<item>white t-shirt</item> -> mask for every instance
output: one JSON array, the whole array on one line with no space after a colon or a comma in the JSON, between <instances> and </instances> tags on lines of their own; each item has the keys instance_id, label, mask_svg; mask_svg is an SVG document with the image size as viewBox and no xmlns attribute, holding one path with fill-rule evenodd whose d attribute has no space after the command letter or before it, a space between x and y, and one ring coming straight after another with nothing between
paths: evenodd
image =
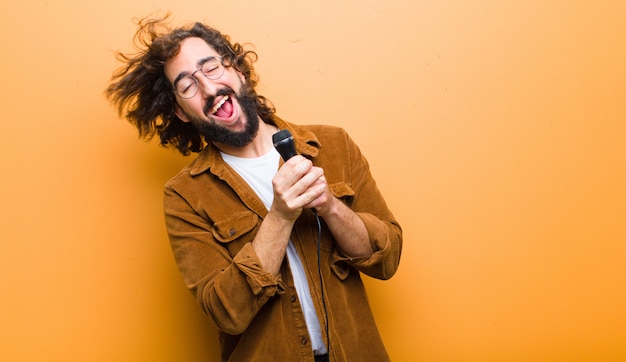
<instances>
[{"instance_id":1,"label":"white t-shirt","mask_svg":"<svg viewBox=\"0 0 626 362\"><path fill-rule=\"evenodd\" d=\"M223 160L234 169L250 186L254 190L269 211L272 204L274 195L272 181L278 169L280 158L280 154L273 148L266 154L257 158L243 158L221 153ZM294 244L290 238L287 247L286 252L288 260L293 276L295 286L303 311L312 345L313 350L315 355L328 353L322 337L320 324L313 304L308 283L304 269Z\"/></svg>"}]
</instances>

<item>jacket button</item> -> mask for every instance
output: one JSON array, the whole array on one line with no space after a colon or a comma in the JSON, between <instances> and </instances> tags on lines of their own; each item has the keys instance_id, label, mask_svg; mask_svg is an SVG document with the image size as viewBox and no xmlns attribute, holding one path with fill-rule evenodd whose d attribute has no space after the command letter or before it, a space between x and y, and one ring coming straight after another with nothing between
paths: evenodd
<instances>
[{"instance_id":1,"label":"jacket button","mask_svg":"<svg viewBox=\"0 0 626 362\"><path fill-rule=\"evenodd\" d=\"M302 345L306 345L308 341L306 337L302 337L301 342Z\"/></svg>"},{"instance_id":2,"label":"jacket button","mask_svg":"<svg viewBox=\"0 0 626 362\"><path fill-rule=\"evenodd\" d=\"M236 233L236 229L234 228L232 228L229 230L230 236L234 236Z\"/></svg>"},{"instance_id":3,"label":"jacket button","mask_svg":"<svg viewBox=\"0 0 626 362\"><path fill-rule=\"evenodd\" d=\"M294 295L292 295L290 299L290 300L293 304L296 300L296 296Z\"/></svg>"}]
</instances>

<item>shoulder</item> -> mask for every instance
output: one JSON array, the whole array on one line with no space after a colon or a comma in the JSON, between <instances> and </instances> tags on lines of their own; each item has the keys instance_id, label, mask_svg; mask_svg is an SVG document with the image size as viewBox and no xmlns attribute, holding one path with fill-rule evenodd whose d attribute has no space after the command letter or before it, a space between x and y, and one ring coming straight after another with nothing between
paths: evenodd
<instances>
[{"instance_id":1,"label":"shoulder","mask_svg":"<svg viewBox=\"0 0 626 362\"><path fill-rule=\"evenodd\" d=\"M313 124L309 125L304 125L300 127L314 133L318 138L322 138L322 137L326 138L347 137L347 133L346 130L340 127L331 125Z\"/></svg>"},{"instance_id":2,"label":"shoulder","mask_svg":"<svg viewBox=\"0 0 626 362\"><path fill-rule=\"evenodd\" d=\"M309 133L308 134L314 135L314 140L318 142L323 149L330 143L334 144L338 142L341 143L352 143L350 137L345 129L341 127L332 125L316 124L312 124L300 125L290 124L300 135Z\"/></svg>"},{"instance_id":3,"label":"shoulder","mask_svg":"<svg viewBox=\"0 0 626 362\"><path fill-rule=\"evenodd\" d=\"M275 115L274 116L271 121L281 129L285 128L290 129L295 136L305 139L318 138L322 137L326 138L347 137L347 132L342 128L334 125L316 124L298 124L286 121Z\"/></svg>"},{"instance_id":4,"label":"shoulder","mask_svg":"<svg viewBox=\"0 0 626 362\"><path fill-rule=\"evenodd\" d=\"M201 151L176 174L165 183L166 188L177 188L188 183L201 173L210 168L211 162L211 147L207 146Z\"/></svg>"},{"instance_id":5,"label":"shoulder","mask_svg":"<svg viewBox=\"0 0 626 362\"><path fill-rule=\"evenodd\" d=\"M168 180L165 184L165 189L178 189L182 185L187 183L191 179L192 179L191 175L191 171L193 167L193 165L197 162L197 158L196 158L181 169L178 173Z\"/></svg>"}]
</instances>

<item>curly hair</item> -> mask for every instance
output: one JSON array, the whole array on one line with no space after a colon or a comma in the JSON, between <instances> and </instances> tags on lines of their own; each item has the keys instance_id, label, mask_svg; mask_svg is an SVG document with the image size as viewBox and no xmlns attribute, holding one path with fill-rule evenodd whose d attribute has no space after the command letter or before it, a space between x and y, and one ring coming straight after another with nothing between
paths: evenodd
<instances>
[{"instance_id":1,"label":"curly hair","mask_svg":"<svg viewBox=\"0 0 626 362\"><path fill-rule=\"evenodd\" d=\"M138 21L138 29L134 37L134 42L139 51L133 54L117 53L117 59L126 64L114 72L110 84L105 91L107 98L116 108L120 117L124 117L137 128L140 136L148 141L158 134L161 146L168 146L178 150L182 155L188 155L192 152L200 152L207 143L190 122L183 122L175 113L176 101L171 83L165 76L164 64L179 53L181 41L190 37L198 37L204 40L223 57L225 65L233 67L245 77L247 83L256 96L256 107L259 117L267 121L275 111L269 100L253 91L259 80L252 65L257 59L257 55L254 51L246 50L238 43L231 43L230 38L215 29L199 23L173 29L169 28L167 21L169 13L158 19L145 18Z\"/></svg>"}]
</instances>

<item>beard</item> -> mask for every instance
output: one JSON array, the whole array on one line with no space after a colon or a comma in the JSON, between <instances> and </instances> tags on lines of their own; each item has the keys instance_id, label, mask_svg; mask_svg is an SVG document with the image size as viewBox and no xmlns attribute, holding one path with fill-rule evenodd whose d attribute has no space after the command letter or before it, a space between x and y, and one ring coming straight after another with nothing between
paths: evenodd
<instances>
[{"instance_id":1,"label":"beard","mask_svg":"<svg viewBox=\"0 0 626 362\"><path fill-rule=\"evenodd\" d=\"M238 95L231 89L227 87L218 91L216 96L220 96L227 95L232 98L235 98L241 108L246 122L244 130L240 131L234 131L217 124L198 119L192 118L191 122L206 142L213 142L227 145L235 147L242 147L248 145L254 138L257 134L259 125L259 119L256 107L256 100L257 96L253 89L245 84L242 84L240 95ZM207 101L205 108L204 113L208 115L209 110L213 105L215 97L210 97Z\"/></svg>"}]
</instances>

